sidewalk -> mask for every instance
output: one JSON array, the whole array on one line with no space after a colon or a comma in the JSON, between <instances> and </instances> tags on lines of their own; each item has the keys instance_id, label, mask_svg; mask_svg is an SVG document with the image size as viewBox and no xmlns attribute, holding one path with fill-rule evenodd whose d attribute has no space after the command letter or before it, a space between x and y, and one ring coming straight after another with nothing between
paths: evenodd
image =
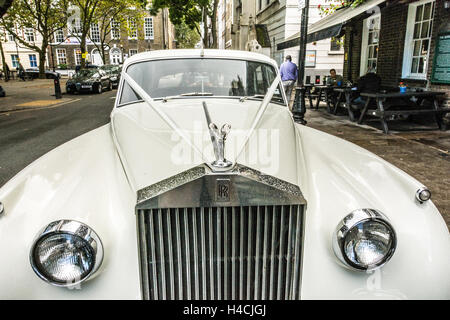
<instances>
[{"instance_id":1,"label":"sidewalk","mask_svg":"<svg viewBox=\"0 0 450 320\"><path fill-rule=\"evenodd\" d=\"M33 108L41 108L73 100L72 98L55 99L54 92L54 79L36 79L32 81L11 80L7 82L3 80L0 81L0 86L2 86L6 93L5 97L0 98L0 113L10 111L14 111ZM65 83L68 79L61 79L60 82L62 92L65 92Z\"/></svg>"},{"instance_id":2,"label":"sidewalk","mask_svg":"<svg viewBox=\"0 0 450 320\"><path fill-rule=\"evenodd\" d=\"M314 128L339 137L356 144L376 154L399 168L415 178L429 188L432 193L432 200L439 210L450 229L450 130L444 131L439 131L433 119L412 125L407 121L395 121L390 125L391 133L386 136L378 126L379 120L367 121L365 125L359 125L350 121L347 115L333 115L328 113L323 103L317 112L308 108L306 114L307 126Z\"/></svg>"}]
</instances>

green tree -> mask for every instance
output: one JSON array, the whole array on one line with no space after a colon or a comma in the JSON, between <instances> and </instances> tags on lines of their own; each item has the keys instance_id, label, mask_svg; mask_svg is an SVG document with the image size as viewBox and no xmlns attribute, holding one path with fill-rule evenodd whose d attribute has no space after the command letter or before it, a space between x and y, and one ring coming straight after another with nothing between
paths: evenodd
<instances>
[{"instance_id":1,"label":"green tree","mask_svg":"<svg viewBox=\"0 0 450 320\"><path fill-rule=\"evenodd\" d=\"M182 23L178 25L175 25L175 34L177 41L177 47L180 48L194 48L197 43L201 40L200 35L194 30L188 27L185 23Z\"/></svg>"},{"instance_id":2,"label":"green tree","mask_svg":"<svg viewBox=\"0 0 450 320\"><path fill-rule=\"evenodd\" d=\"M167 8L169 9L170 20L175 26L185 24L192 30L196 30L199 35L202 35L202 31L200 29L200 23L203 22L204 29L202 39L205 47L217 48L218 44L217 37L217 11L219 0L153 0L152 2L150 11L152 15L156 15L160 9ZM211 28L212 42L209 42L208 17L212 23Z\"/></svg>"},{"instance_id":3,"label":"green tree","mask_svg":"<svg viewBox=\"0 0 450 320\"><path fill-rule=\"evenodd\" d=\"M106 56L106 50L109 45L114 39L110 36L113 27L111 23L112 20L120 26L119 29L126 30L128 31L128 27L127 22L131 17L137 21L141 21L145 11L145 0L128 0L114 1L102 0L97 7L92 20L92 24L97 24L99 29L99 41L94 41L90 32L88 32L88 38L94 43L95 47L99 50L103 63L107 63ZM139 30L139 24L137 26Z\"/></svg>"},{"instance_id":4,"label":"green tree","mask_svg":"<svg viewBox=\"0 0 450 320\"><path fill-rule=\"evenodd\" d=\"M66 26L66 12L67 4L66 0L15 0L4 16L0 19L0 25L10 33L22 45L39 53L39 78L45 78L45 64L47 49L53 34L58 30L60 30ZM30 36L22 33L23 30L30 30ZM39 45L36 38L39 34L41 37L41 44Z\"/></svg>"},{"instance_id":5,"label":"green tree","mask_svg":"<svg viewBox=\"0 0 450 320\"><path fill-rule=\"evenodd\" d=\"M79 42L82 55L81 62L81 67L84 68L86 64L87 40L90 32L91 26L95 18L96 11L100 4L101 0L70 0L70 5L68 11L69 36L77 38Z\"/></svg>"}]
</instances>

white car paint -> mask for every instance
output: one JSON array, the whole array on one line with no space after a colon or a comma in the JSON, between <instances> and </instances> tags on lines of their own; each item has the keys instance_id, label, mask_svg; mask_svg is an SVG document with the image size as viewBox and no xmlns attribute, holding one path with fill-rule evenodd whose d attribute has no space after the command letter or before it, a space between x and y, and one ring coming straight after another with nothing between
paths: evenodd
<instances>
[{"instance_id":1,"label":"white car paint","mask_svg":"<svg viewBox=\"0 0 450 320\"><path fill-rule=\"evenodd\" d=\"M0 189L0 201L5 205L5 214L0 217L0 253L3 258L0 267L0 299L140 299L139 261L134 210L137 190L191 168L206 161L215 160L206 135L206 123L201 106L202 98L156 102L192 140L202 154L177 162L177 155L192 151L155 113L153 109L141 102L113 109L110 124L92 131L62 145L31 164ZM275 104L269 105L244 152L236 159L231 146L238 145L243 133L247 133L260 104L259 101L207 98L212 120L218 124L229 123L236 134L231 134L227 141L227 158L300 186L307 201L302 269L301 295L302 299L450 299L450 237L445 222L431 200L421 205L415 199L415 192L422 184L377 156L353 144L313 129L294 123L288 108ZM47 224L58 219L75 219L92 227L103 240L105 259L96 277L82 284L80 290L70 290L49 285L35 275L29 263L29 251L36 233ZM339 265L331 247L333 232L339 221L350 212L360 208L373 208L381 211L389 218L398 235L398 247L392 259L382 268L370 274L347 270ZM131 63L143 60L165 58L176 58L199 55L201 50L176 50L141 54L128 58L123 70ZM265 56L244 52L204 50L204 56L258 60L277 65ZM260 155L255 156L251 141L258 141L262 132L273 132L275 137L262 141L268 151L262 154L279 162L275 165Z\"/></svg>"}]
</instances>

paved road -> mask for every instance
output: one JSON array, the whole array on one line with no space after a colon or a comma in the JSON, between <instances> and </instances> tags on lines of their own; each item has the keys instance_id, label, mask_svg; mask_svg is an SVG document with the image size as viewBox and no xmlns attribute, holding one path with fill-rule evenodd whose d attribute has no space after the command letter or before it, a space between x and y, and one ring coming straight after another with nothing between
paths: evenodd
<instances>
[{"instance_id":1,"label":"paved road","mask_svg":"<svg viewBox=\"0 0 450 320\"><path fill-rule=\"evenodd\" d=\"M68 103L43 109L26 110L8 113L0 113L0 187L4 184L23 168L52 149L82 134L108 123L110 120L109 116L113 106L114 100L117 90L110 92L105 92L100 95L88 94L68 96L63 97L74 99Z\"/></svg>"}]
</instances>

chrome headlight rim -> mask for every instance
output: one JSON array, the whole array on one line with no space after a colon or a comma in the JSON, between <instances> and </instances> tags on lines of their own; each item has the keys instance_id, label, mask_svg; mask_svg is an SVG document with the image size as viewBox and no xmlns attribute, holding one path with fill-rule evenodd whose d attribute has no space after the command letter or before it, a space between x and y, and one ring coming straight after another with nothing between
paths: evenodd
<instances>
[{"instance_id":1,"label":"chrome headlight rim","mask_svg":"<svg viewBox=\"0 0 450 320\"><path fill-rule=\"evenodd\" d=\"M64 219L66 220L59 220L52 222L42 229L41 230L34 239L29 255L30 263L33 270L40 279L52 285L59 287L72 287L80 284L92 278L94 274L98 271L103 261L104 252L103 245L100 238L92 228L81 222L74 220ZM82 278L75 282L66 282L68 283L54 281L46 276L39 268L35 260L35 252L37 245L53 235L64 235L62 234L76 237L90 245L91 249L95 256L95 261L89 272Z\"/></svg>"},{"instance_id":2,"label":"chrome headlight rim","mask_svg":"<svg viewBox=\"0 0 450 320\"><path fill-rule=\"evenodd\" d=\"M392 258L397 246L397 236L395 230L386 216L378 210L372 209L357 209L349 214L340 221L333 235L333 250L340 263L347 268L351 270L364 272L367 271L371 271L382 267ZM391 246L384 256L382 260L375 263L364 266L358 265L348 258L345 252L345 239L349 232L356 226L362 223L368 222L369 221L375 222L385 226L390 231L391 241Z\"/></svg>"}]
</instances>

